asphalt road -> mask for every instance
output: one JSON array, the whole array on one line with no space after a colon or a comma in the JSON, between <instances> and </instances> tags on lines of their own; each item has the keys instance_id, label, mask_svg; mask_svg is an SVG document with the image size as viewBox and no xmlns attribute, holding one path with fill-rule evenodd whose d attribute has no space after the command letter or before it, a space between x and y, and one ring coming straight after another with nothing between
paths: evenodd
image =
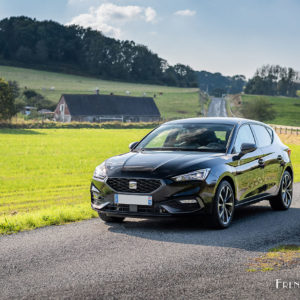
<instances>
[{"instance_id":1,"label":"asphalt road","mask_svg":"<svg viewBox=\"0 0 300 300\"><path fill-rule=\"evenodd\" d=\"M224 99L222 98L212 98L211 102L208 109L207 116L208 117L227 117L226 107L226 103Z\"/></svg>"},{"instance_id":2,"label":"asphalt road","mask_svg":"<svg viewBox=\"0 0 300 300\"><path fill-rule=\"evenodd\" d=\"M237 210L232 226L226 230L219 231L210 229L200 222L183 220L145 220L129 219L122 224L107 225L97 219L61 226L49 227L7 236L0 237L0 299L38 299L42 298L87 299L266 299L300 299L300 289L296 288L291 289L275 288L275 279L300 282L300 263L278 271L260 272L246 272L247 266L250 259L261 255L268 249L274 246L283 244L300 243L300 184L296 184L293 205L287 212L272 212L267 202Z\"/></svg>"}]
</instances>

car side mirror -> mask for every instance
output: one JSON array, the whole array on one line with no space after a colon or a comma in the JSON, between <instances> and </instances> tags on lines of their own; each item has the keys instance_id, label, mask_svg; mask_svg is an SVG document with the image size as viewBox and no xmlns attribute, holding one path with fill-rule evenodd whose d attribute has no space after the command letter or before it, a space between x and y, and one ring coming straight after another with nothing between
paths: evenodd
<instances>
[{"instance_id":1,"label":"car side mirror","mask_svg":"<svg viewBox=\"0 0 300 300\"><path fill-rule=\"evenodd\" d=\"M257 147L255 144L251 143L243 143L241 146L241 152L239 153L244 154L249 153L254 151L258 148Z\"/></svg>"},{"instance_id":2,"label":"car side mirror","mask_svg":"<svg viewBox=\"0 0 300 300\"><path fill-rule=\"evenodd\" d=\"M137 145L139 142L133 142L129 144L129 147L130 151L134 149Z\"/></svg>"}]
</instances>

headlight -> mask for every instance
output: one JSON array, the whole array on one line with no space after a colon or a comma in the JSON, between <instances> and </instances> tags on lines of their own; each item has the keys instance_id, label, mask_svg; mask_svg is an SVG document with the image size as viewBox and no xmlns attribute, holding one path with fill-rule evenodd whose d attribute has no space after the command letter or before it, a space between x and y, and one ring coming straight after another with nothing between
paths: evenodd
<instances>
[{"instance_id":1,"label":"headlight","mask_svg":"<svg viewBox=\"0 0 300 300\"><path fill-rule=\"evenodd\" d=\"M191 172L184 174L176 176L172 178L173 180L178 182L183 181L195 181L193 180L201 181L206 179L210 171L210 169L208 168L206 169L202 169Z\"/></svg>"},{"instance_id":2,"label":"headlight","mask_svg":"<svg viewBox=\"0 0 300 300\"><path fill-rule=\"evenodd\" d=\"M97 180L98 179L102 180L105 179L106 175L107 175L106 171L105 162L103 162L103 163L96 167L95 171L94 172L93 178Z\"/></svg>"}]
</instances>

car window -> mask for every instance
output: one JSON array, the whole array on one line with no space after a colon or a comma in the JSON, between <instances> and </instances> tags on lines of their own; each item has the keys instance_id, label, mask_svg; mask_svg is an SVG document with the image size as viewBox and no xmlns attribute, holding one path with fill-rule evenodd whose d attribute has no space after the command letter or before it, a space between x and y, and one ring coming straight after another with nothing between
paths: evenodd
<instances>
[{"instance_id":1,"label":"car window","mask_svg":"<svg viewBox=\"0 0 300 300\"><path fill-rule=\"evenodd\" d=\"M149 134L138 146L136 150L142 149L147 150L167 150L198 151L226 152L228 141L234 125L220 124L192 123L182 124L170 124L161 126Z\"/></svg>"},{"instance_id":2,"label":"car window","mask_svg":"<svg viewBox=\"0 0 300 300\"><path fill-rule=\"evenodd\" d=\"M271 136L270 135L266 128L267 127L265 127L261 125L251 125L257 138L257 141L258 147L264 147L270 145L272 142Z\"/></svg>"},{"instance_id":3,"label":"car window","mask_svg":"<svg viewBox=\"0 0 300 300\"><path fill-rule=\"evenodd\" d=\"M255 144L255 141L251 130L249 126L250 125L244 125L239 129L235 143L235 152L238 153L241 151L241 147L243 143L248 143Z\"/></svg>"}]
</instances>

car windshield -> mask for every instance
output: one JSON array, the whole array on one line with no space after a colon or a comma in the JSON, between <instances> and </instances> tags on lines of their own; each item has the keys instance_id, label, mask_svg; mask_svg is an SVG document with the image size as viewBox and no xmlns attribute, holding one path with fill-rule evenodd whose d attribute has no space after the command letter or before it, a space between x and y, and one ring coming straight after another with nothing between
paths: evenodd
<instances>
[{"instance_id":1,"label":"car windshield","mask_svg":"<svg viewBox=\"0 0 300 300\"><path fill-rule=\"evenodd\" d=\"M189 124L178 124L162 125L153 131L141 141L135 150L163 150L196 151L219 152L226 152L228 141L234 125L222 124L192 123L194 124L187 123Z\"/></svg>"}]
</instances>

